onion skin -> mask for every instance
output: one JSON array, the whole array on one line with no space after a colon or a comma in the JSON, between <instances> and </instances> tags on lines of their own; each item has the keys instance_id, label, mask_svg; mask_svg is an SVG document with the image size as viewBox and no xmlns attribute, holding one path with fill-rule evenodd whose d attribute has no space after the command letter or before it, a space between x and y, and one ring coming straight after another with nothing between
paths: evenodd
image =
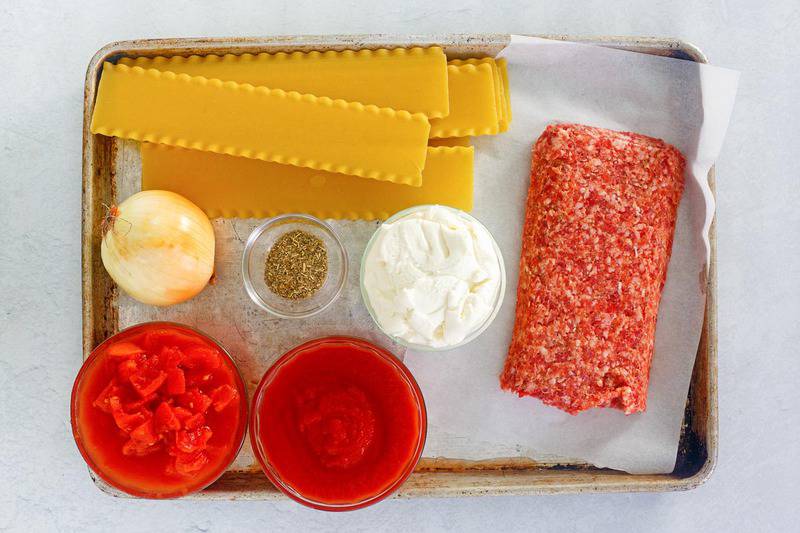
<instances>
[{"instance_id":1,"label":"onion skin","mask_svg":"<svg viewBox=\"0 0 800 533\"><path fill-rule=\"evenodd\" d=\"M212 226L207 216L194 204L182 196L168 191L142 191L130 197L112 210L101 243L101 258L108 273L121 289L135 299L145 304L164 306L186 301L201 292L208 283L214 271L215 238Z\"/></svg>"}]
</instances>

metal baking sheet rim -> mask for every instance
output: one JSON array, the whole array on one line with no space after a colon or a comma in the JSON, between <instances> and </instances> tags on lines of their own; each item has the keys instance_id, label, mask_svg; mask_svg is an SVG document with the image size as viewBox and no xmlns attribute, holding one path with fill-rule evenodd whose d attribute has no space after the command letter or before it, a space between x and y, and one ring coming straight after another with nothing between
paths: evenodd
<instances>
[{"instance_id":1,"label":"metal baking sheet rim","mask_svg":"<svg viewBox=\"0 0 800 533\"><path fill-rule=\"evenodd\" d=\"M393 497L453 497L499 495L530 495L568 493L627 492L651 492L690 490L704 483L712 474L717 462L718 433L717 377L716 218L710 227L711 260L707 278L706 316L699 351L705 350L705 360L695 364L695 371L704 370L704 375L692 377L692 386L704 380L705 396L704 412L695 413L688 406L684 424L688 427L692 417L699 415L705 419L700 445L705 451L705 459L685 476L677 472L659 475L637 475L589 466L538 465L532 462L516 467L493 468L481 462L458 470L427 470L415 473ZM98 170L94 164L94 139L89 128L95 93L103 62L125 55L170 55L192 53L240 53L262 51L392 47L418 45L439 45L458 52L454 55L497 54L510 40L509 34L478 34L409 35L365 34L361 35L317 35L238 38L191 38L135 40L112 42L97 51L88 65L84 96L82 228L83 348L83 358L87 357L96 343L93 292L97 290L93 273L98 259L93 240L97 206L93 205L93 176ZM678 39L650 37L598 36L594 37L554 34L537 37L583 42L706 63L707 59L697 46ZM259 472L237 472L230 475L222 488L218 482L187 498L202 499L277 499L283 497ZM90 471L90 475L100 490L114 496L126 496L104 482ZM104 303L114 309L114 290L103 295ZM715 193L714 168L709 173L710 188ZM116 192L111 182L111 196Z\"/></svg>"}]
</instances>

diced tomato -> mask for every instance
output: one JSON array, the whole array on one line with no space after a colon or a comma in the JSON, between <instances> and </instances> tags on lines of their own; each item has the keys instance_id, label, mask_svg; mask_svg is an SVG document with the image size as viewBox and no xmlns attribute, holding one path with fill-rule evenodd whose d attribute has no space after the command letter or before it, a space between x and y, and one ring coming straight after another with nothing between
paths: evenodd
<instances>
[{"instance_id":1,"label":"diced tomato","mask_svg":"<svg viewBox=\"0 0 800 533\"><path fill-rule=\"evenodd\" d=\"M135 412L139 411L146 406L147 402L145 399L139 399L134 401L125 403L122 406L124 411L128 413Z\"/></svg>"},{"instance_id":2,"label":"diced tomato","mask_svg":"<svg viewBox=\"0 0 800 533\"><path fill-rule=\"evenodd\" d=\"M213 374L210 372L198 369L198 370L185 370L186 382L187 386L192 387L198 388L203 386L209 383L213 378Z\"/></svg>"},{"instance_id":3,"label":"diced tomato","mask_svg":"<svg viewBox=\"0 0 800 533\"><path fill-rule=\"evenodd\" d=\"M136 360L132 359L126 359L121 362L117 367L117 375L119 379L123 382L129 380L132 375L137 372L139 366Z\"/></svg>"},{"instance_id":4,"label":"diced tomato","mask_svg":"<svg viewBox=\"0 0 800 533\"><path fill-rule=\"evenodd\" d=\"M109 412L113 413L118 412L123 412L123 410L120 398L117 396L113 396L108 399Z\"/></svg>"},{"instance_id":5,"label":"diced tomato","mask_svg":"<svg viewBox=\"0 0 800 533\"><path fill-rule=\"evenodd\" d=\"M155 431L160 434L170 430L175 431L180 429L181 423L171 407L165 402L161 402L154 413Z\"/></svg>"},{"instance_id":6,"label":"diced tomato","mask_svg":"<svg viewBox=\"0 0 800 533\"><path fill-rule=\"evenodd\" d=\"M198 388L193 388L188 391L179 397L179 405L188 409L195 413L201 413L205 414L212 402L211 398L204 394Z\"/></svg>"},{"instance_id":7,"label":"diced tomato","mask_svg":"<svg viewBox=\"0 0 800 533\"><path fill-rule=\"evenodd\" d=\"M242 393L230 386L231 370L223 359L223 351L191 333L165 326L161 328L130 335L104 348L104 359L96 373L92 390L101 392L95 398L89 397L91 416L98 420L103 419L109 436L97 446L107 446L112 442L117 452L126 456L121 463L127 471L157 476L164 482L181 483L174 476L198 476L223 454L227 453L232 426L240 422L237 416L219 417L208 413L229 409L232 402L240 401ZM149 455L150 459L138 459Z\"/></svg>"},{"instance_id":8,"label":"diced tomato","mask_svg":"<svg viewBox=\"0 0 800 533\"><path fill-rule=\"evenodd\" d=\"M180 474L185 475L193 474L203 468L209 461L207 456L204 451L201 450L193 453L182 453L177 455L175 459L175 471Z\"/></svg>"},{"instance_id":9,"label":"diced tomato","mask_svg":"<svg viewBox=\"0 0 800 533\"><path fill-rule=\"evenodd\" d=\"M161 442L149 445L133 439L130 439L123 445L122 450L123 454L127 456L143 456L148 455L161 449L162 447Z\"/></svg>"},{"instance_id":10,"label":"diced tomato","mask_svg":"<svg viewBox=\"0 0 800 533\"><path fill-rule=\"evenodd\" d=\"M212 435L212 430L207 426L203 426L190 430L179 430L176 435L175 446L179 452L190 453L205 449L209 440Z\"/></svg>"},{"instance_id":11,"label":"diced tomato","mask_svg":"<svg viewBox=\"0 0 800 533\"><path fill-rule=\"evenodd\" d=\"M143 353L134 357L140 369L147 370L154 372L161 370L161 359L158 353L149 354Z\"/></svg>"},{"instance_id":12,"label":"diced tomato","mask_svg":"<svg viewBox=\"0 0 800 533\"><path fill-rule=\"evenodd\" d=\"M196 414L192 415L183 421L184 427L189 430L194 430L205 424L205 417L201 412Z\"/></svg>"},{"instance_id":13,"label":"diced tomato","mask_svg":"<svg viewBox=\"0 0 800 533\"><path fill-rule=\"evenodd\" d=\"M123 408L126 412L130 412L141 411L150 403L157 398L157 393L153 393L148 396L131 402L124 403Z\"/></svg>"},{"instance_id":14,"label":"diced tomato","mask_svg":"<svg viewBox=\"0 0 800 533\"><path fill-rule=\"evenodd\" d=\"M152 418L141 424L131 431L130 436L131 439L146 445L150 445L154 444L159 440L155 430L154 421Z\"/></svg>"},{"instance_id":15,"label":"diced tomato","mask_svg":"<svg viewBox=\"0 0 800 533\"><path fill-rule=\"evenodd\" d=\"M184 359L182 365L187 368L207 371L217 369L220 365L220 357L218 351L212 348L201 346L192 346L184 349Z\"/></svg>"},{"instance_id":16,"label":"diced tomato","mask_svg":"<svg viewBox=\"0 0 800 533\"><path fill-rule=\"evenodd\" d=\"M184 358L183 352L177 346L164 346L161 350L159 355L162 366L165 370L175 369L181 364Z\"/></svg>"},{"instance_id":17,"label":"diced tomato","mask_svg":"<svg viewBox=\"0 0 800 533\"><path fill-rule=\"evenodd\" d=\"M171 395L178 395L186 392L186 379L183 370L179 368L174 368L167 371L166 392Z\"/></svg>"},{"instance_id":18,"label":"diced tomato","mask_svg":"<svg viewBox=\"0 0 800 533\"><path fill-rule=\"evenodd\" d=\"M111 344L106 351L109 356L114 357L122 357L122 358L134 356L146 352L143 348L133 343L125 341L122 341Z\"/></svg>"},{"instance_id":19,"label":"diced tomato","mask_svg":"<svg viewBox=\"0 0 800 533\"><path fill-rule=\"evenodd\" d=\"M159 350L164 346L178 346L180 347L201 345L205 344L202 340L194 336L184 334L173 329L155 329L145 333L143 345L149 351L155 351Z\"/></svg>"},{"instance_id":20,"label":"diced tomato","mask_svg":"<svg viewBox=\"0 0 800 533\"><path fill-rule=\"evenodd\" d=\"M177 406L178 407L173 407L173 411L177 418L183 423L188 419L194 416L192 412L187 409L183 407Z\"/></svg>"},{"instance_id":21,"label":"diced tomato","mask_svg":"<svg viewBox=\"0 0 800 533\"><path fill-rule=\"evenodd\" d=\"M115 397L119 402L120 389L115 379L112 379L96 399L93 404L96 407L107 413L111 413L112 409L109 402L111 397Z\"/></svg>"},{"instance_id":22,"label":"diced tomato","mask_svg":"<svg viewBox=\"0 0 800 533\"><path fill-rule=\"evenodd\" d=\"M226 408L232 402L238 398L238 392L234 388L227 384L223 384L212 391L211 395L214 411L219 412Z\"/></svg>"},{"instance_id":23,"label":"diced tomato","mask_svg":"<svg viewBox=\"0 0 800 533\"><path fill-rule=\"evenodd\" d=\"M115 409L112 413L112 415L116 424L119 428L127 433L130 433L147 421L146 415L142 412L137 412L129 414L124 412L121 408Z\"/></svg>"},{"instance_id":24,"label":"diced tomato","mask_svg":"<svg viewBox=\"0 0 800 533\"><path fill-rule=\"evenodd\" d=\"M164 371L160 371L141 370L130 377L130 382L133 387L142 398L144 398L157 391L161 385L165 382L167 375Z\"/></svg>"}]
</instances>

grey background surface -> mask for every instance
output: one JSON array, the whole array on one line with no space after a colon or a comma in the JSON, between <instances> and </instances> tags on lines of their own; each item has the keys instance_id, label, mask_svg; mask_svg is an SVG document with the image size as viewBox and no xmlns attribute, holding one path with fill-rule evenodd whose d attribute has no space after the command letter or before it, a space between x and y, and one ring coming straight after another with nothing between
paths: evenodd
<instances>
[{"instance_id":1,"label":"grey background surface","mask_svg":"<svg viewBox=\"0 0 800 533\"><path fill-rule=\"evenodd\" d=\"M8 0L0 3L0 355L0 531L182 531L310 530L607 531L797 531L800 518L797 489L800 476L800 353L800 195L798 161L800 150L799 64L800 6L796 0L772 1L513 1L439 0L304 2L253 1L249 2L129 1L124 3L66 0L59 2ZM80 358L80 159L82 86L86 65L93 52L108 41L144 37L211 36L371 32L420 33L451 32L494 32L677 36L701 46L714 64L742 70L740 92L725 147L718 163L719 331L721 442L718 470L707 484L689 493L597 495L389 501L356 513L333 515L311 511L290 502L153 502L110 499L93 487L69 434L68 395Z\"/></svg>"}]
</instances>

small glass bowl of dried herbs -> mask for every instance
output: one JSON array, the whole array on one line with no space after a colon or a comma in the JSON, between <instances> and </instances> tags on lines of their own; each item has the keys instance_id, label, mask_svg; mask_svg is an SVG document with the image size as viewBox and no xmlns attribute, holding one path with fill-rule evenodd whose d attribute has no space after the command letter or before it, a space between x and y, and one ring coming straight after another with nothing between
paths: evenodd
<instances>
[{"instance_id":1,"label":"small glass bowl of dried herbs","mask_svg":"<svg viewBox=\"0 0 800 533\"><path fill-rule=\"evenodd\" d=\"M301 318L311 316L322 311L336 299L341 292L347 277L347 254L340 240L332 228L321 220L309 215L299 214L288 214L269 219L252 232L245 245L242 264L243 279L246 291L252 300L261 308L281 318Z\"/></svg>"}]
</instances>

